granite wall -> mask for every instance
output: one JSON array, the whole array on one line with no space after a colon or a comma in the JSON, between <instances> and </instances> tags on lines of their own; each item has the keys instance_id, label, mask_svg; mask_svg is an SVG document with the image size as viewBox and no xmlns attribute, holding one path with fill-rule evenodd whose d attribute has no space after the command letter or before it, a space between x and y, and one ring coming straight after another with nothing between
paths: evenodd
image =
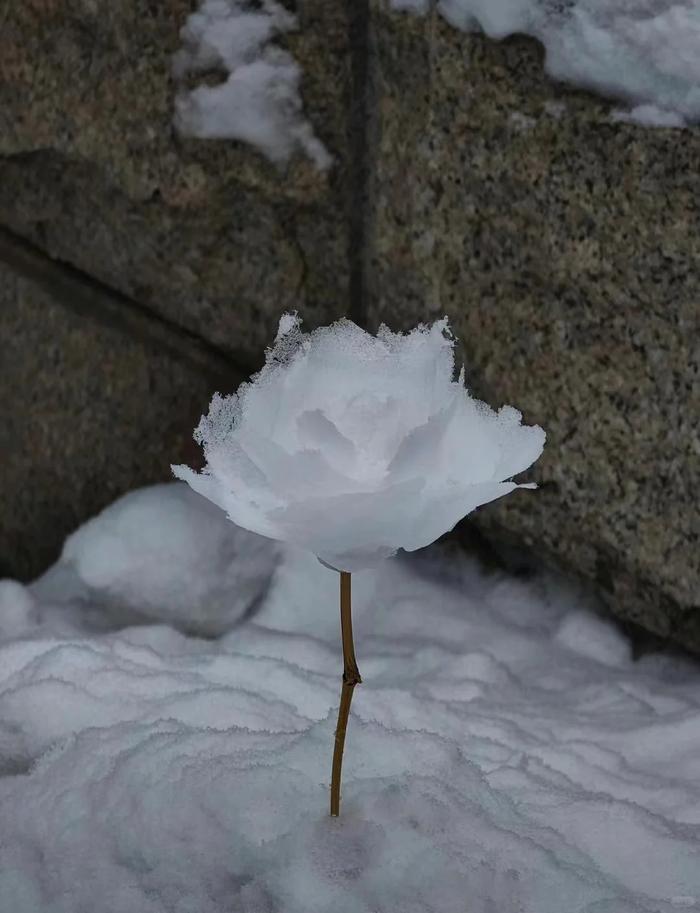
<instances>
[{"instance_id":1,"label":"granite wall","mask_svg":"<svg viewBox=\"0 0 700 913\"><path fill-rule=\"evenodd\" d=\"M3 471L0 486L0 572L27 579L55 559L67 531L134 485L170 478L169 466L186 447L193 456L192 429L215 389L229 391L262 364L282 311L298 308L310 328L353 312L349 254L355 217L349 194L356 180L351 149L354 68L349 48L354 25L344 0L307 0L299 10L299 31L289 38L290 50L304 69L304 103L316 131L335 156L334 168L324 174L300 156L282 171L245 144L181 138L173 129L172 56L180 45L179 32L195 4L182 0L153 4L143 0L29 0L0 10L0 283L2 345L0 383Z\"/></svg>"},{"instance_id":2,"label":"granite wall","mask_svg":"<svg viewBox=\"0 0 700 913\"><path fill-rule=\"evenodd\" d=\"M472 520L487 538L532 548L548 562L593 584L618 616L700 651L700 529L694 494L700 480L700 205L697 200L700 130L648 129L608 119L613 103L555 83L543 74L541 46L520 35L502 42L457 32L438 17L392 12L384 0L298 0L300 30L284 40L303 68L302 92L307 115L336 162L325 174L299 156L281 171L240 142L184 140L173 133L170 61L192 3L184 2L33 0L11 7L0 32L0 218L3 480L0 484L0 556L2 572L28 578L52 560L69 529L122 492L140 483L167 478L169 463L192 454L191 429L214 389L231 389L260 364L283 310L298 309L308 329L346 315L373 331L382 321L399 330L447 313L463 348L469 387L492 404L514 403L549 432L546 453L529 475L543 484L537 493L522 491L478 511Z\"/></svg>"},{"instance_id":3,"label":"granite wall","mask_svg":"<svg viewBox=\"0 0 700 913\"><path fill-rule=\"evenodd\" d=\"M551 81L543 72L543 50L537 42L521 35L499 42L453 30L441 18L398 15L376 0L372 10L372 62L371 197L367 212L370 265L366 328L374 331L382 320L407 329L419 320L447 313L463 347L469 387L492 405L517 404L527 421L541 424L549 433L544 455L527 475L543 485L536 494L522 491L475 512L473 522L492 540L522 544L593 583L617 615L694 649L700 649L700 514L695 496L700 477L700 129L655 129L609 121L612 103Z\"/></svg>"}]
</instances>

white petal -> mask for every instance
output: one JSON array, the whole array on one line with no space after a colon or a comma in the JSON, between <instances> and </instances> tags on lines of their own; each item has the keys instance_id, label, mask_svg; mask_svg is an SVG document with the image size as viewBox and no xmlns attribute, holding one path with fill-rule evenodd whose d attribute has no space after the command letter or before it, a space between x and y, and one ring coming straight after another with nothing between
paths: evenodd
<instances>
[{"instance_id":1,"label":"white petal","mask_svg":"<svg viewBox=\"0 0 700 913\"><path fill-rule=\"evenodd\" d=\"M363 570L377 567L389 558L393 557L399 549L388 546L379 546L355 550L339 554L326 553L322 556L317 556L319 561L326 567L332 570L354 573Z\"/></svg>"},{"instance_id":2,"label":"white petal","mask_svg":"<svg viewBox=\"0 0 700 913\"><path fill-rule=\"evenodd\" d=\"M354 443L341 433L333 422L319 409L303 411L296 419L302 441L309 446L321 449L329 462L347 472L351 471L357 452Z\"/></svg>"},{"instance_id":3,"label":"white petal","mask_svg":"<svg viewBox=\"0 0 700 913\"><path fill-rule=\"evenodd\" d=\"M267 479L264 474L246 454L231 434L225 443L207 449L207 468L212 475L221 480L226 479L226 490L233 490L243 487L247 489L263 490L268 487Z\"/></svg>"},{"instance_id":4,"label":"white petal","mask_svg":"<svg viewBox=\"0 0 700 913\"><path fill-rule=\"evenodd\" d=\"M529 426L524 426L520 424L522 416L518 410L509 406L504 406L498 411L496 431L501 454L494 473L494 479L508 479L526 469L536 461L543 452L546 436L544 431L539 425Z\"/></svg>"},{"instance_id":5,"label":"white petal","mask_svg":"<svg viewBox=\"0 0 700 913\"><path fill-rule=\"evenodd\" d=\"M444 435L459 406L458 396L454 396L447 407L434 415L425 423L412 429L401 442L387 469L391 481L397 481L410 476L440 472Z\"/></svg>"},{"instance_id":6,"label":"white petal","mask_svg":"<svg viewBox=\"0 0 700 913\"><path fill-rule=\"evenodd\" d=\"M171 465L171 469L175 477L184 481L196 492L209 500L223 509L222 498L222 490L219 482L206 471L199 473L187 466L182 465Z\"/></svg>"},{"instance_id":7,"label":"white petal","mask_svg":"<svg viewBox=\"0 0 700 913\"><path fill-rule=\"evenodd\" d=\"M275 338L275 344L277 345L285 335L286 336L291 332L297 332L300 328L301 320L298 316L298 312L293 312L295 313L287 312L281 315L278 326L278 331Z\"/></svg>"},{"instance_id":8,"label":"white petal","mask_svg":"<svg viewBox=\"0 0 700 913\"><path fill-rule=\"evenodd\" d=\"M295 499L305 495L314 495L320 491L349 492L360 490L362 486L356 481L334 469L326 460L319 450L306 450L290 453L273 441L247 430L238 437L239 444L254 463L264 474L271 489L286 499Z\"/></svg>"},{"instance_id":9,"label":"white petal","mask_svg":"<svg viewBox=\"0 0 700 913\"><path fill-rule=\"evenodd\" d=\"M227 491L218 479L209 474L206 470L199 474L186 465L172 465L171 469L176 477L186 482L193 490L224 510L230 519L239 526L264 536L275 539L282 539L283 537L275 523L269 518L265 510L251 502L243 489L240 495Z\"/></svg>"},{"instance_id":10,"label":"white petal","mask_svg":"<svg viewBox=\"0 0 700 913\"><path fill-rule=\"evenodd\" d=\"M489 481L446 492L437 498L426 499L422 509L418 511L410 528L405 530L400 545L407 551L412 551L430 544L442 535L454 528L457 523L477 507L494 500L512 491L519 486L512 482L501 482Z\"/></svg>"},{"instance_id":11,"label":"white petal","mask_svg":"<svg viewBox=\"0 0 700 913\"><path fill-rule=\"evenodd\" d=\"M496 415L486 404L471 398L463 390L444 435L443 460L440 473L443 478L455 481L464 486L490 481L494 478L494 473L500 454L498 441L493 431L492 420Z\"/></svg>"},{"instance_id":12,"label":"white petal","mask_svg":"<svg viewBox=\"0 0 700 913\"><path fill-rule=\"evenodd\" d=\"M401 398L410 397L416 425L424 422L444 406L452 388L451 378L454 370L454 339L445 337L444 332L451 334L448 325L448 318L444 317L430 325L421 324L406 334L394 333L382 323L376 335L387 347L392 357L391 368L393 388Z\"/></svg>"},{"instance_id":13,"label":"white petal","mask_svg":"<svg viewBox=\"0 0 700 913\"><path fill-rule=\"evenodd\" d=\"M360 550L373 553L380 549L397 549L401 544L403 533L420 508L420 495L425 483L421 477L403 481L377 492L363 492L305 499L272 511L269 518L285 531L285 538L323 557L327 555L345 555Z\"/></svg>"}]
</instances>

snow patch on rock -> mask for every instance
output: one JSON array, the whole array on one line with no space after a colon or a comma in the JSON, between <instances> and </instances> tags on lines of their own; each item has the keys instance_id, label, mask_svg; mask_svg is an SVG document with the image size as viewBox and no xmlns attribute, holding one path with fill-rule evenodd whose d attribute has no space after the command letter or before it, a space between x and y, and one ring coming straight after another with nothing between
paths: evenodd
<instances>
[{"instance_id":1,"label":"snow patch on rock","mask_svg":"<svg viewBox=\"0 0 700 913\"><path fill-rule=\"evenodd\" d=\"M275 0L264 0L256 6L244 0L203 0L199 10L191 14L181 32L183 47L173 57L173 74L180 86L175 102L175 126L182 135L208 139L234 139L256 146L275 164L285 164L295 152L302 151L323 171L331 165L332 158L304 115L300 91L301 69L290 53L272 43L275 37L297 29L297 18ZM188 76L214 71L225 72L226 78L217 84L188 89L183 83Z\"/></svg>"}]
</instances>

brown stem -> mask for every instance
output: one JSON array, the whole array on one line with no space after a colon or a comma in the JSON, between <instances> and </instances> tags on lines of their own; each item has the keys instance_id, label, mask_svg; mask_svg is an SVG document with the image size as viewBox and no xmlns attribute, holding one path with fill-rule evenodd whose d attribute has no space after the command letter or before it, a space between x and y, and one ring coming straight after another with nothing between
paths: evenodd
<instances>
[{"instance_id":1,"label":"brown stem","mask_svg":"<svg viewBox=\"0 0 700 913\"><path fill-rule=\"evenodd\" d=\"M338 722L336 728L332 770L330 809L331 816L338 816L340 804L340 785L345 735L354 686L362 682L355 658L352 630L351 609L351 574L340 571L340 598L341 626L344 666Z\"/></svg>"}]
</instances>

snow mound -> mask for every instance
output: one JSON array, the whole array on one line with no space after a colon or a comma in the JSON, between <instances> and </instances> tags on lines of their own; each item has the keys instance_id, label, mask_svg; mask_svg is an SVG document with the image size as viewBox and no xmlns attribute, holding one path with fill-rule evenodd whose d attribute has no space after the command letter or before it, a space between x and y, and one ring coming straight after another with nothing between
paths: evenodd
<instances>
[{"instance_id":1,"label":"snow mound","mask_svg":"<svg viewBox=\"0 0 700 913\"><path fill-rule=\"evenodd\" d=\"M345 750L340 818L328 815L330 768L342 669L337 576L305 551L285 548L258 611L214 642L187 636L164 624L132 626L100 633L84 623L90 606L84 592L71 598L63 575L47 575L39 585L0 584L0 751L0 907L14 913L232 913L563 913L668 913L700 904L700 668L680 659L652 654L633 664L622 636L566 583L543 575L525 580L483 573L472 560L434 546L352 576L356 655L363 679L354 696ZM145 604L163 599L162 569L91 520L66 551L106 556L112 542L120 580L126 579L130 559ZM146 528L158 516L165 527L176 485L150 489L150 521L143 490L134 497ZM187 572L213 578L189 586L222 590L235 582L229 568L199 563ZM197 496L182 496L196 532L204 533ZM112 531L125 502L116 502Z\"/></svg>"},{"instance_id":2,"label":"snow mound","mask_svg":"<svg viewBox=\"0 0 700 913\"><path fill-rule=\"evenodd\" d=\"M140 489L123 496L67 538L59 562L46 578L33 586L38 593L49 592L53 601L68 602L79 598L123 618L126 610L151 620L163 621L200 635L218 635L241 619L261 598L281 554L277 543L231 524L222 512L182 483L174 482Z\"/></svg>"},{"instance_id":3,"label":"snow mound","mask_svg":"<svg viewBox=\"0 0 700 913\"><path fill-rule=\"evenodd\" d=\"M332 159L304 116L299 89L301 70L289 52L270 43L275 37L298 28L296 17L274 0L264 0L256 5L245 0L203 0L199 10L191 14L181 32L183 47L173 57L173 75L181 84L175 103L175 125L182 135L213 139L236 139L255 146L276 164L285 164L294 152L301 149L322 171L330 166ZM191 74L203 74L213 70L224 70L228 78L216 85L202 85L190 91L182 83Z\"/></svg>"},{"instance_id":4,"label":"snow mound","mask_svg":"<svg viewBox=\"0 0 700 913\"><path fill-rule=\"evenodd\" d=\"M545 47L545 70L555 79L629 103L632 109L624 119L645 125L675 127L700 122L700 5L694 0L515 0L437 0L437 10L455 27L469 31L481 29L491 38L500 39L516 33L528 34L538 39ZM431 0L391 0L395 9L426 14L431 7Z\"/></svg>"}]
</instances>

